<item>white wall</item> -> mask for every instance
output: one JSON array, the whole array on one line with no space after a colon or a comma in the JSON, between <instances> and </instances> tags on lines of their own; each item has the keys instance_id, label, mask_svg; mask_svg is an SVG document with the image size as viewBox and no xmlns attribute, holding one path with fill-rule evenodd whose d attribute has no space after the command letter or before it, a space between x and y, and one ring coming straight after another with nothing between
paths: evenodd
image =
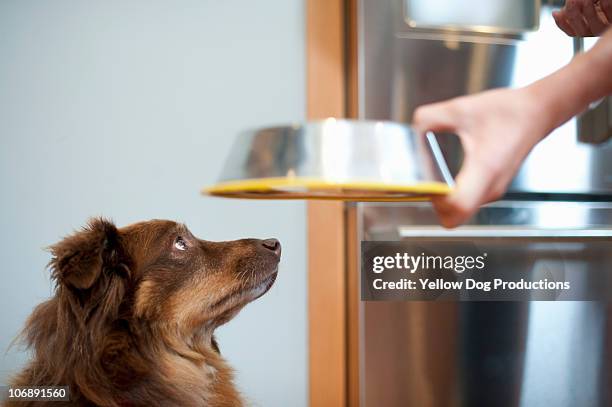
<instances>
[{"instance_id":1,"label":"white wall","mask_svg":"<svg viewBox=\"0 0 612 407\"><path fill-rule=\"evenodd\" d=\"M186 222L195 234L211 241L244 237L277 237L284 243L281 273L273 289L218 332L222 352L236 369L239 387L256 406L303 406L307 404L305 211L303 203L218 200L199 196L199 188L214 181L235 134L243 128L304 119L304 7L301 0L209 0L167 1L123 0L88 2L63 0L44 1L4 0L0 2L0 263L0 383L24 361L26 356L16 348L4 352L33 307L49 295L51 288L45 266L50 256L42 249L81 225L92 215L106 215L120 225L151 218L168 218Z\"/></svg>"}]
</instances>

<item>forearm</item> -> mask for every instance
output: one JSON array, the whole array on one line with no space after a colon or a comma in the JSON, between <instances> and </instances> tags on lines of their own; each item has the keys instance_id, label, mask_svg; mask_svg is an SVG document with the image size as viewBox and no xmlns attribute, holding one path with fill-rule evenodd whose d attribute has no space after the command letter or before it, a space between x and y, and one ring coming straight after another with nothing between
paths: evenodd
<instances>
[{"instance_id":1,"label":"forearm","mask_svg":"<svg viewBox=\"0 0 612 407\"><path fill-rule=\"evenodd\" d=\"M590 103L608 95L612 94L612 29L608 29L592 49L585 53L577 56L565 67L525 88L525 91L531 94L536 106L542 127L540 132L543 137L568 120L586 109Z\"/></svg>"}]
</instances>

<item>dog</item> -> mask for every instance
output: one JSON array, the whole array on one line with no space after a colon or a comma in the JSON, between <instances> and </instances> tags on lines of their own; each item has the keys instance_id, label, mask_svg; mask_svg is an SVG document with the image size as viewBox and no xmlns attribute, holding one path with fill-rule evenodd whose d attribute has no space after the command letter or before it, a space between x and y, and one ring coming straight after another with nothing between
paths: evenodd
<instances>
[{"instance_id":1,"label":"dog","mask_svg":"<svg viewBox=\"0 0 612 407\"><path fill-rule=\"evenodd\" d=\"M87 226L50 247L52 258L49 265L55 285L54 297L37 306L27 321L21 337L33 354L32 360L11 382L11 386L69 386L70 401L63 404L73 406L192 406L231 407L244 405L241 396L234 386L232 370L221 356L214 334L215 329L229 321L247 304L265 294L276 280L282 247L277 239L246 239L223 242L214 242L197 239L183 224L165 220L150 220L118 229L109 219L91 219ZM16 402L20 406L37 404Z\"/></svg>"}]
</instances>

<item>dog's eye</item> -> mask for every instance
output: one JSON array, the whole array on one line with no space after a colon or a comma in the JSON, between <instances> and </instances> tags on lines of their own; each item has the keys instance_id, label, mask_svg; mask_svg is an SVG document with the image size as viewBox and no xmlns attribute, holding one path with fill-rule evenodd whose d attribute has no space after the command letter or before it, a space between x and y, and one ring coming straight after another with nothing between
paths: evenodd
<instances>
[{"instance_id":1,"label":"dog's eye","mask_svg":"<svg viewBox=\"0 0 612 407\"><path fill-rule=\"evenodd\" d=\"M175 248L182 251L188 250L186 249L188 248L187 244L183 238L179 236L179 237L176 238L174 245Z\"/></svg>"}]
</instances>

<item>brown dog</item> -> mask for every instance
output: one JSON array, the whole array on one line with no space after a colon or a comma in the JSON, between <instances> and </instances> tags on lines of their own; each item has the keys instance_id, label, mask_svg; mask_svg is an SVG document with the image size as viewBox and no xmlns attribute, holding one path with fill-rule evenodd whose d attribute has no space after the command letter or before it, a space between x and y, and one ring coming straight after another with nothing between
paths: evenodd
<instances>
[{"instance_id":1,"label":"brown dog","mask_svg":"<svg viewBox=\"0 0 612 407\"><path fill-rule=\"evenodd\" d=\"M225 242L210 242L195 238L184 225L162 220L143 222L119 229L108 220L94 219L85 228L51 247L53 258L49 264L56 284L54 297L37 307L27 321L23 334L24 341L33 352L33 360L12 382L12 386L70 386L70 405L125 406L239 406L243 403L233 385L232 371L221 357L213 335L215 329L233 318L243 306L264 294L275 282L281 253L280 243L275 239L260 240L248 239Z\"/></svg>"}]
</instances>

